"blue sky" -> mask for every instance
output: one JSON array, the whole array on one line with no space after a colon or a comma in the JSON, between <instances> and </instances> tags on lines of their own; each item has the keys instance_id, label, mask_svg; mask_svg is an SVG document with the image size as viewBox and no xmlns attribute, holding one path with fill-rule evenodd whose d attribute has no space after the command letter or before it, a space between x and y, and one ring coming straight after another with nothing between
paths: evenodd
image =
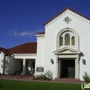
<instances>
[{"instance_id":1,"label":"blue sky","mask_svg":"<svg viewBox=\"0 0 90 90\"><path fill-rule=\"evenodd\" d=\"M28 42L35 42L36 40L35 33L41 32L44 31L44 25L43 27L44 22L45 22L51 18L66 7L67 6L80 13L90 18L90 0L0 0L0 47L9 48L22 44Z\"/></svg>"}]
</instances>

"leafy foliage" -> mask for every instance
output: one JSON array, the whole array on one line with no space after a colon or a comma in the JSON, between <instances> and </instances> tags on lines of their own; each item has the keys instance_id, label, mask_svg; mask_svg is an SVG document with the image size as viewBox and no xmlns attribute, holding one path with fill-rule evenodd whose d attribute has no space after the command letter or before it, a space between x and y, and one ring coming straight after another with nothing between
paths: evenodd
<instances>
[{"instance_id":1,"label":"leafy foliage","mask_svg":"<svg viewBox=\"0 0 90 90\"><path fill-rule=\"evenodd\" d=\"M85 72L83 78L85 82L90 82L90 77L87 72Z\"/></svg>"},{"instance_id":2,"label":"leafy foliage","mask_svg":"<svg viewBox=\"0 0 90 90\"><path fill-rule=\"evenodd\" d=\"M32 80L52 80L52 73L49 69L45 74L38 75Z\"/></svg>"},{"instance_id":3,"label":"leafy foliage","mask_svg":"<svg viewBox=\"0 0 90 90\"><path fill-rule=\"evenodd\" d=\"M45 74L46 77L50 79L52 79L52 73L49 69Z\"/></svg>"}]
</instances>

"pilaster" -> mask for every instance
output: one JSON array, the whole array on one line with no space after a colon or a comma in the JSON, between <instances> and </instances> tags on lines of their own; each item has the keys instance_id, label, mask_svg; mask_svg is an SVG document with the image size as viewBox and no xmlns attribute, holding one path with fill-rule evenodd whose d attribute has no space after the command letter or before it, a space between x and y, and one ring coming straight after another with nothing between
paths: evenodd
<instances>
[{"instance_id":1,"label":"pilaster","mask_svg":"<svg viewBox=\"0 0 90 90\"><path fill-rule=\"evenodd\" d=\"M79 68L80 70L79 66L80 62L79 61L79 54L75 60L75 79L79 79Z\"/></svg>"},{"instance_id":2,"label":"pilaster","mask_svg":"<svg viewBox=\"0 0 90 90\"><path fill-rule=\"evenodd\" d=\"M21 75L25 75L26 71L25 72L26 66L26 59L23 59L23 73L22 71Z\"/></svg>"},{"instance_id":3,"label":"pilaster","mask_svg":"<svg viewBox=\"0 0 90 90\"><path fill-rule=\"evenodd\" d=\"M58 67L58 62L59 64L58 59L58 55L56 55L56 71L55 69L56 73L56 77L58 78L59 77L59 73L58 70L59 72Z\"/></svg>"}]
</instances>

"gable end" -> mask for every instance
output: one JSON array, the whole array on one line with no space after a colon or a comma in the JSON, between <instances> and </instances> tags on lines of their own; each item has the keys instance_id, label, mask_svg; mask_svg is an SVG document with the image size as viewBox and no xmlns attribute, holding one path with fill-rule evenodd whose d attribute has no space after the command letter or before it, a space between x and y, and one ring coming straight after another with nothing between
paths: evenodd
<instances>
[{"instance_id":1,"label":"gable end","mask_svg":"<svg viewBox=\"0 0 90 90\"><path fill-rule=\"evenodd\" d=\"M64 11L68 10L72 12L74 13L73 14L74 14L78 14L74 16L78 18L79 16L79 19L83 20L82 18L84 18L84 22L86 21L86 23L87 21L90 25L90 18L87 17L79 13L74 10L70 9L72 8L67 7L60 12L54 16L49 20L43 24L45 26L50 22L54 20L55 18L64 13ZM70 13L71 15L72 13ZM81 16L81 17L80 18L80 16ZM88 21L89 21L89 22L88 22Z\"/></svg>"}]
</instances>

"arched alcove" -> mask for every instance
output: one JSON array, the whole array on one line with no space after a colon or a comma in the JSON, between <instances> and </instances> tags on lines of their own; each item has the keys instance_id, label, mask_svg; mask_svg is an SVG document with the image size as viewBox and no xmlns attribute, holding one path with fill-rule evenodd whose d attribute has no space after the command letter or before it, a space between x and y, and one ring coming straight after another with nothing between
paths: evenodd
<instances>
[{"instance_id":1,"label":"arched alcove","mask_svg":"<svg viewBox=\"0 0 90 90\"><path fill-rule=\"evenodd\" d=\"M74 29L70 28L65 28L61 30L60 30L57 35L57 39L56 37L57 41L56 39L56 45L57 47L55 48L59 49L63 47L63 48L66 47L75 48L73 49L79 50L79 35L78 34Z\"/></svg>"}]
</instances>

